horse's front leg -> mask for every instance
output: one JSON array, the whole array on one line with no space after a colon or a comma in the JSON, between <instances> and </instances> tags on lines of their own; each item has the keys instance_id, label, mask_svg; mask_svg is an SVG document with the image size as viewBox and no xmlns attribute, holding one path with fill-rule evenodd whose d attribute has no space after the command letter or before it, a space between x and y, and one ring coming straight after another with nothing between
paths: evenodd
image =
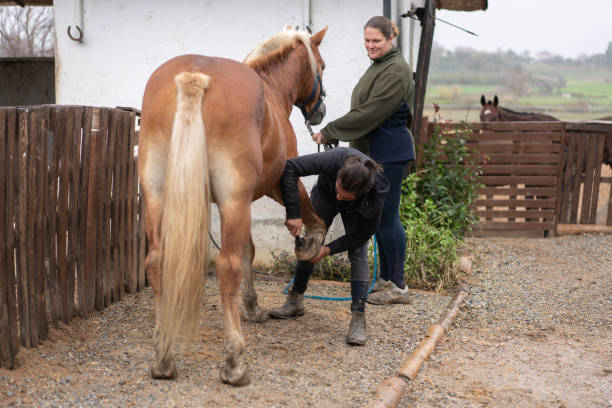
<instances>
[{"instance_id":1,"label":"horse's front leg","mask_svg":"<svg viewBox=\"0 0 612 408\"><path fill-rule=\"evenodd\" d=\"M318 216L311 203L310 199L302 182L298 180L298 186L300 201L302 220L306 228L306 232L305 236L296 239L295 248L296 257L300 260L309 260L317 255L325 238L326 232L325 222ZM279 184L273 190L269 196L278 202L284 205L281 190Z\"/></svg>"},{"instance_id":2,"label":"horse's front leg","mask_svg":"<svg viewBox=\"0 0 612 408\"><path fill-rule=\"evenodd\" d=\"M254 272L252 268L252 265L255 253L255 249L252 238L251 236L242 257L242 268L243 276L242 289L243 309L241 309L244 318L253 322L262 322L268 319L268 312L261 309L257 301L257 294L254 287Z\"/></svg>"}]
</instances>

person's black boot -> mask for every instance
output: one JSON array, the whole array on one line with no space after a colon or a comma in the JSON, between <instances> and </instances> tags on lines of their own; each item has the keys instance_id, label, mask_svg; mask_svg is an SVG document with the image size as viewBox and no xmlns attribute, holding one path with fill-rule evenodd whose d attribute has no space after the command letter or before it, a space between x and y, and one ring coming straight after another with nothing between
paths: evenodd
<instances>
[{"instance_id":1,"label":"person's black boot","mask_svg":"<svg viewBox=\"0 0 612 408\"><path fill-rule=\"evenodd\" d=\"M303 303L304 295L296 292L292 288L289 292L284 304L280 308L272 309L269 312L270 317L280 319L285 319L290 318L296 316L302 316L304 313L304 307Z\"/></svg>"},{"instance_id":2,"label":"person's black boot","mask_svg":"<svg viewBox=\"0 0 612 408\"><path fill-rule=\"evenodd\" d=\"M353 281L351 284L352 300L351 309L352 315L346 340L349 345L353 345L364 346L367 341L367 336L365 312L365 306L367 295L368 281Z\"/></svg>"}]
</instances>

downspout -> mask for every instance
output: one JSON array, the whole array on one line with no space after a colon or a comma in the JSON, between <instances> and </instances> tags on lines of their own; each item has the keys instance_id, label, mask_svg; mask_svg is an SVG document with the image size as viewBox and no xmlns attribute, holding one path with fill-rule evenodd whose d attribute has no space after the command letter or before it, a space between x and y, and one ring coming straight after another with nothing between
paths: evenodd
<instances>
[{"instance_id":1,"label":"downspout","mask_svg":"<svg viewBox=\"0 0 612 408\"><path fill-rule=\"evenodd\" d=\"M383 0L383 16L391 20L392 16L391 15L391 0Z\"/></svg>"},{"instance_id":2,"label":"downspout","mask_svg":"<svg viewBox=\"0 0 612 408\"><path fill-rule=\"evenodd\" d=\"M312 32L312 27L311 6L311 0L303 0L303 29L309 32Z\"/></svg>"}]
</instances>

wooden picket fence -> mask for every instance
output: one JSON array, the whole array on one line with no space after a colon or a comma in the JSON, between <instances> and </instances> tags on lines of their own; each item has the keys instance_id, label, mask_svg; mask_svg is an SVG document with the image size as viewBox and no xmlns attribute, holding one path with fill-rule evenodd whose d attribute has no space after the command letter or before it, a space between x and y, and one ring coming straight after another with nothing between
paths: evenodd
<instances>
[{"instance_id":1,"label":"wooden picket fence","mask_svg":"<svg viewBox=\"0 0 612 408\"><path fill-rule=\"evenodd\" d=\"M0 108L0 230L0 366L14 368L19 347L34 347L47 337L50 324L67 323L77 314L84 317L119 300L124 292L134 292L145 286L144 256L146 243L134 152L137 141L134 113L118 109L75 106L43 105L42 106Z\"/></svg>"},{"instance_id":2,"label":"wooden picket fence","mask_svg":"<svg viewBox=\"0 0 612 408\"><path fill-rule=\"evenodd\" d=\"M479 196L473 209L481 219L471 232L472 236L544 236L570 232L612 232L612 177L601 177L604 140L612 134L612 123L520 122L469 123L472 132L468 139L468 146L479 152L484 171L479 181L484 185L478 190ZM597 211L602 202L607 205L607 216L597 225ZM443 124L442 132L454 134L459 124ZM422 142L440 125L429 123ZM600 192L605 192L605 196L601 197Z\"/></svg>"}]
</instances>

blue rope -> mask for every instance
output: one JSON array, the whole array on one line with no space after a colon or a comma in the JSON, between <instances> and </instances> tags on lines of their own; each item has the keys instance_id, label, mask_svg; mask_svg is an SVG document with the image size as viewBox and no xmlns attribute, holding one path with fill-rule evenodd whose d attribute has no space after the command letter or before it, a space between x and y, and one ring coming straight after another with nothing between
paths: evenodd
<instances>
[{"instance_id":1,"label":"blue rope","mask_svg":"<svg viewBox=\"0 0 612 408\"><path fill-rule=\"evenodd\" d=\"M368 290L368 295L370 294L377 279L378 259L377 242L374 234L373 238L374 256L374 269L373 274L372 283ZM313 295L304 295L305 298L309 298L313 299L333 301L347 301L352 300L352 297L329 297ZM282 291L283 294L288 294L288 290L292 285L294 281L294 275L291 280L286 287Z\"/></svg>"}]
</instances>

